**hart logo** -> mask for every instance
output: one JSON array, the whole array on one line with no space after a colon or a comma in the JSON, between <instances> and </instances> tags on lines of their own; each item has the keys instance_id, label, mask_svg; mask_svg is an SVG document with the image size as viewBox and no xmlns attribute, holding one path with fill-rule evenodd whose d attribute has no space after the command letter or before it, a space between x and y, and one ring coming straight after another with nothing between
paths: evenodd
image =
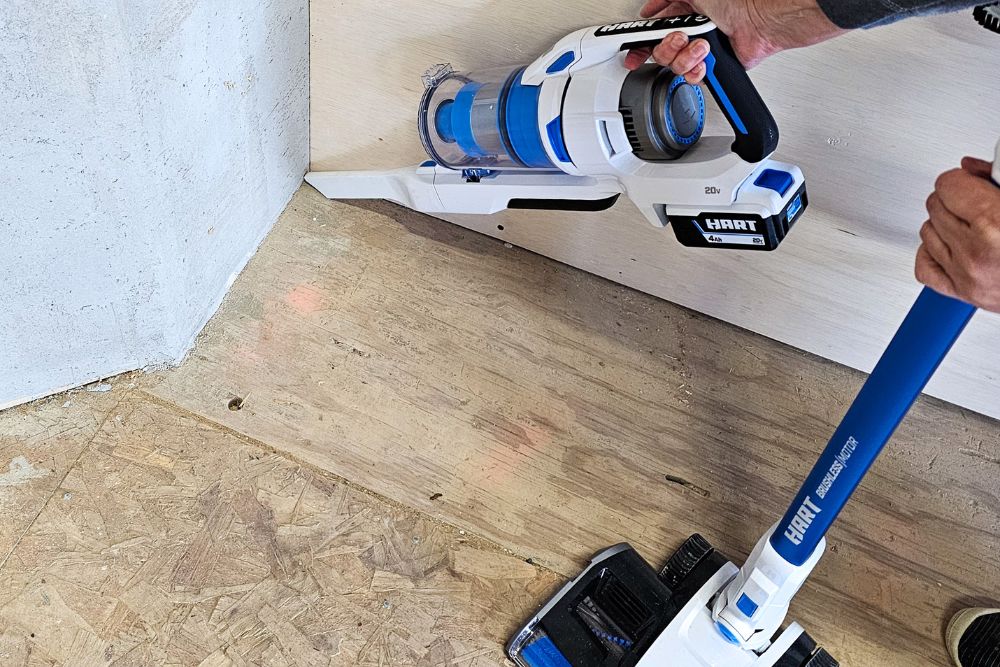
<instances>
[{"instance_id":1,"label":"hart logo","mask_svg":"<svg viewBox=\"0 0 1000 667\"><path fill-rule=\"evenodd\" d=\"M800 545L804 539L806 531L808 530L816 516L821 512L820 508L812 502L811 498L807 496L803 502L795 516L786 530L784 536L795 545Z\"/></svg>"},{"instance_id":2,"label":"hart logo","mask_svg":"<svg viewBox=\"0 0 1000 667\"><path fill-rule=\"evenodd\" d=\"M659 21L655 20L648 20L627 22L614 24L603 26L597 30L597 34L603 34L624 32L653 27Z\"/></svg>"},{"instance_id":3,"label":"hart logo","mask_svg":"<svg viewBox=\"0 0 1000 667\"><path fill-rule=\"evenodd\" d=\"M749 220L720 219L710 218L705 221L708 229L712 231L732 231L757 232L757 221Z\"/></svg>"},{"instance_id":4,"label":"hart logo","mask_svg":"<svg viewBox=\"0 0 1000 667\"><path fill-rule=\"evenodd\" d=\"M596 36L604 36L639 32L672 28L677 29L702 25L710 21L707 17L692 14L683 16L624 22L602 26L597 29Z\"/></svg>"}]
</instances>

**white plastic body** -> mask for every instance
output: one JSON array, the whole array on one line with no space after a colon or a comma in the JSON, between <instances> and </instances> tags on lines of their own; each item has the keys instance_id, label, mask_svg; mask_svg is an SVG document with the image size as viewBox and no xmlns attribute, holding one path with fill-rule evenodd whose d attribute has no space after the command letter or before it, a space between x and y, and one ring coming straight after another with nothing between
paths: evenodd
<instances>
[{"instance_id":1,"label":"white plastic body","mask_svg":"<svg viewBox=\"0 0 1000 667\"><path fill-rule=\"evenodd\" d=\"M993 164L992 173L992 178L995 184L1000 185L1000 142L999 140L996 148L995 159Z\"/></svg>"},{"instance_id":2,"label":"white plastic body","mask_svg":"<svg viewBox=\"0 0 1000 667\"><path fill-rule=\"evenodd\" d=\"M735 565L727 563L687 604L639 660L636 667L661 667L665 665L672 667L773 667L804 631L798 624L792 623L766 650L759 653L726 641L717 629L710 606L713 598L739 574Z\"/></svg>"},{"instance_id":3,"label":"white plastic body","mask_svg":"<svg viewBox=\"0 0 1000 667\"><path fill-rule=\"evenodd\" d=\"M542 142L557 171L498 171L476 182L461 172L436 165L380 172L310 172L305 179L330 199L386 199L425 213L490 214L505 210L511 200L602 200L622 193L632 200L651 224L661 227L667 224L669 215L698 215L705 212L754 214L766 218L780 213L797 194L805 179L797 167L767 159L755 164L745 162L730 150L731 137L705 136L686 154L674 162L656 163L642 161L633 154L619 107L622 86L627 75L622 46L638 39L657 40L676 30L694 36L716 28L709 22L692 27L603 36L596 36L597 26L571 33L528 67L522 79L525 84L541 86L538 119L540 129L562 116L564 142L572 162L560 161L546 131L541 132ZM794 182L784 195L752 184L761 171L770 168L791 173ZM572 51L577 59L562 71L549 73L548 69L562 56Z\"/></svg>"},{"instance_id":4,"label":"white plastic body","mask_svg":"<svg viewBox=\"0 0 1000 667\"><path fill-rule=\"evenodd\" d=\"M820 560L825 550L826 540L822 540L808 561L800 566L792 565L776 552L770 542L776 525L762 537L739 573L714 602L713 617L739 639L743 649L760 650L768 646L771 639L785 621L790 603ZM744 595L756 608L751 615L741 610L739 602Z\"/></svg>"},{"instance_id":5,"label":"white plastic body","mask_svg":"<svg viewBox=\"0 0 1000 667\"><path fill-rule=\"evenodd\" d=\"M581 71L604 63L617 57L621 52L623 46L636 41L637 33L598 35L599 25L576 31L561 39L545 54L532 63L525 72L523 79L524 85L538 85L551 76L547 70L565 53L572 52L577 56L567 70L574 76ZM700 25L681 28L666 27L661 30L640 32L642 41L659 41L673 32L682 32L691 37L709 32L716 28L714 23L707 21ZM654 20L639 20L626 22L640 28L645 24L652 24Z\"/></svg>"},{"instance_id":6,"label":"white plastic body","mask_svg":"<svg viewBox=\"0 0 1000 667\"><path fill-rule=\"evenodd\" d=\"M671 215L696 216L707 211L754 214L767 217L782 211L805 180L796 166L771 160L753 165L743 162L723 148L724 155L706 160L699 159L711 150L712 138L707 138L679 161L665 165L646 164L629 154L618 162L633 168L633 172L577 176L556 172L499 172L473 184L460 172L438 166L430 166L386 171L310 172L305 179L325 196L332 199L385 199L424 213L491 214L505 210L513 199L601 200L620 194L628 196L652 225L663 227ZM754 185L755 176L764 169L777 169L793 174L795 182L784 197L772 190ZM715 190L723 191L725 195L705 194ZM663 175L665 166L672 176Z\"/></svg>"},{"instance_id":7,"label":"white plastic body","mask_svg":"<svg viewBox=\"0 0 1000 667\"><path fill-rule=\"evenodd\" d=\"M622 193L618 184L614 180L572 176L557 172L501 172L478 183L471 183L459 172L440 166L429 166L380 172L374 171L342 172L315 172L308 174L306 180L330 199L385 199L425 213L492 214L506 209L511 199L522 198L585 199L602 199Z\"/></svg>"}]
</instances>

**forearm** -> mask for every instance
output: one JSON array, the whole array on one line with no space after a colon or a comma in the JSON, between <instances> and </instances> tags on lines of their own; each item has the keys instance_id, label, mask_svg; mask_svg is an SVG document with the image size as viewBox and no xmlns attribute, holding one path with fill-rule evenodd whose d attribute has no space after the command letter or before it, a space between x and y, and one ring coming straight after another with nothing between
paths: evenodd
<instances>
[{"instance_id":1,"label":"forearm","mask_svg":"<svg viewBox=\"0 0 1000 667\"><path fill-rule=\"evenodd\" d=\"M825 14L840 28L849 29L873 27L890 23L906 18L919 15L942 13L967 9L982 3L986 0L818 0L818 4Z\"/></svg>"}]
</instances>

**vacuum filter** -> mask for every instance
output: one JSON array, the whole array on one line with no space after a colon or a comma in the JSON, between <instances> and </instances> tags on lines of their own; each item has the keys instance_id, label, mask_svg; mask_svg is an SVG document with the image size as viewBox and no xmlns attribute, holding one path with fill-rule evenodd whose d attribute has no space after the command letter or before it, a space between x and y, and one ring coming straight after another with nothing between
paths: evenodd
<instances>
[{"instance_id":1,"label":"vacuum filter","mask_svg":"<svg viewBox=\"0 0 1000 667\"><path fill-rule=\"evenodd\" d=\"M427 153L438 164L454 169L517 170L557 170L547 154L539 128L538 104L541 87L522 85L523 67L512 70L508 68L493 69L470 73L457 73L448 66L440 66L425 76L426 90L419 109L418 126L421 139Z\"/></svg>"}]
</instances>

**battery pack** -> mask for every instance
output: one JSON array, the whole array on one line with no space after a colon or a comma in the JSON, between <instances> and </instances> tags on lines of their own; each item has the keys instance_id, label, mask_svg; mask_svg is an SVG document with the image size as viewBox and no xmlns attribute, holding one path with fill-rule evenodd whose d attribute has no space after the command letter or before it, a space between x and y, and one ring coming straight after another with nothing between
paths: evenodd
<instances>
[{"instance_id":1,"label":"battery pack","mask_svg":"<svg viewBox=\"0 0 1000 667\"><path fill-rule=\"evenodd\" d=\"M785 238L808 205L808 196L804 184L778 214L767 217L751 214L739 214L731 212L705 212L693 217L673 215L667 217L680 244L690 247L771 251L776 249Z\"/></svg>"}]
</instances>

